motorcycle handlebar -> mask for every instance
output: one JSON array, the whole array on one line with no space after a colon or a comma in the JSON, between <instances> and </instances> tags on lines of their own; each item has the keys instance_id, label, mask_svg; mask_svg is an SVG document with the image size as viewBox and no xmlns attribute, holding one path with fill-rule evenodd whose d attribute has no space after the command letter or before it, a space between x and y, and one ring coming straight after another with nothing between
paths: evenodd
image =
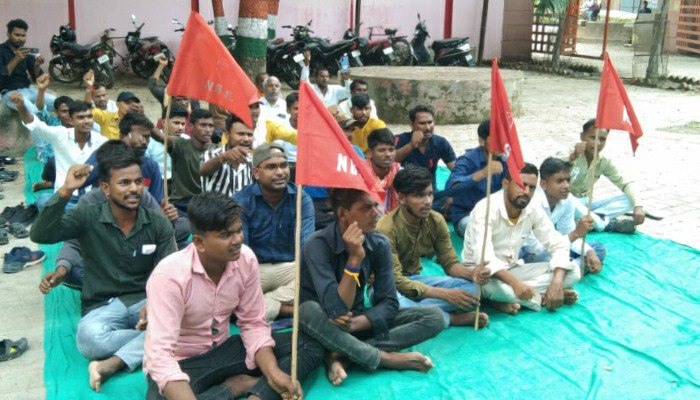
<instances>
[{"instance_id":1,"label":"motorcycle handlebar","mask_svg":"<svg viewBox=\"0 0 700 400\"><path fill-rule=\"evenodd\" d=\"M185 29L183 28L178 28L180 29L175 29L174 32L184 32Z\"/></svg>"},{"instance_id":2,"label":"motorcycle handlebar","mask_svg":"<svg viewBox=\"0 0 700 400\"><path fill-rule=\"evenodd\" d=\"M137 30L141 30L144 25L145 25L145 22L143 23L138 27L137 26Z\"/></svg>"},{"instance_id":3,"label":"motorcycle handlebar","mask_svg":"<svg viewBox=\"0 0 700 400\"><path fill-rule=\"evenodd\" d=\"M287 29L292 29L293 27L289 25L285 25L281 27Z\"/></svg>"}]
</instances>

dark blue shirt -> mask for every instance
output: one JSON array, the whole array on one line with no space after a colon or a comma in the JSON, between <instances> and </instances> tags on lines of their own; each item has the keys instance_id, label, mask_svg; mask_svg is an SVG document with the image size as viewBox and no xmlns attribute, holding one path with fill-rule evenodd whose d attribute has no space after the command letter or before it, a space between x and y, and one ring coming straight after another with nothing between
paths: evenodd
<instances>
[{"instance_id":1,"label":"dark blue shirt","mask_svg":"<svg viewBox=\"0 0 700 400\"><path fill-rule=\"evenodd\" d=\"M140 158L143 181L143 185L148 188L149 192L156 201L160 204L164 197L163 179L158 164L152 159L149 157L143 156ZM82 188L89 187L97 187L99 184L99 180L97 170L96 152L93 152L86 162L87 165L92 165L93 169L88 177L87 181Z\"/></svg>"},{"instance_id":2,"label":"dark blue shirt","mask_svg":"<svg viewBox=\"0 0 700 400\"><path fill-rule=\"evenodd\" d=\"M364 243L365 257L360 265L359 279L362 286L356 289L352 307L347 307L338 294L338 285L344 274L344 270L348 260L348 255L337 221L311 235L302 250L301 269L301 285L300 302L313 301L319 303L330 319L351 311L356 315L364 314L370 321L375 335L387 334L389 324L395 317L399 309L394 278L391 247L388 238L378 231L366 234ZM371 274L374 276L373 285L374 292L373 307L364 308L364 289Z\"/></svg>"},{"instance_id":3,"label":"dark blue shirt","mask_svg":"<svg viewBox=\"0 0 700 400\"><path fill-rule=\"evenodd\" d=\"M486 197L486 192L487 180L485 179L475 182L472 175L487 166L486 159L480 146L466 151L457 161L446 184L445 189L450 191L453 198L451 209L452 220L455 225L464 217L470 214L477 202ZM492 174L491 183L491 193L499 191L502 187L502 180L505 176L507 169L505 162L501 161L504 172L499 174ZM456 183L461 184L452 190L452 186Z\"/></svg>"},{"instance_id":4,"label":"dark blue shirt","mask_svg":"<svg viewBox=\"0 0 700 400\"><path fill-rule=\"evenodd\" d=\"M433 178L433 186L435 186L436 171L438 166L438 161L441 160L446 164L450 163L456 160L456 156L452 147L448 141L443 137L433 134L429 140L424 153L417 149L412 150L402 163L402 167L410 163L429 169ZM395 136L395 146L397 150L406 145L410 144L412 136L412 132L405 132Z\"/></svg>"},{"instance_id":5,"label":"dark blue shirt","mask_svg":"<svg viewBox=\"0 0 700 400\"><path fill-rule=\"evenodd\" d=\"M30 81L27 72L34 80L36 79L34 67L35 59L35 55L29 55L17 64L11 73L8 73L8 65L15 56L12 46L8 40L0 46L0 91L21 89L30 87Z\"/></svg>"},{"instance_id":6,"label":"dark blue shirt","mask_svg":"<svg viewBox=\"0 0 700 400\"><path fill-rule=\"evenodd\" d=\"M244 188L234 195L234 200L246 209L241 218L244 236L244 243L252 249L260 263L272 263L293 261L295 257L296 194L296 187L292 184L287 185L287 193L274 210L264 198L259 183L255 183ZM314 232L315 226L313 202L307 193L302 193L302 202L301 245L303 245L308 237Z\"/></svg>"}]
</instances>

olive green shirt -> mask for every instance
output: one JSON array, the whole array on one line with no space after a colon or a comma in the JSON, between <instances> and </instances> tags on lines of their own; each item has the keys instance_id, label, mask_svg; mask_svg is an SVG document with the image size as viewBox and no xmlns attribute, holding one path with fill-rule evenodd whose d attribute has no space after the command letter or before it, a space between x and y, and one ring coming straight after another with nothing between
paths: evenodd
<instances>
[{"instance_id":1,"label":"olive green shirt","mask_svg":"<svg viewBox=\"0 0 700 400\"><path fill-rule=\"evenodd\" d=\"M213 145L206 145L202 150L196 149L191 139L179 137L169 137L168 140L172 142L172 148L167 152L171 155L172 163L172 192L170 198L174 200L189 199L197 194L201 193L200 165L202 154Z\"/></svg>"},{"instance_id":2,"label":"olive green shirt","mask_svg":"<svg viewBox=\"0 0 700 400\"><path fill-rule=\"evenodd\" d=\"M602 174L607 178L627 196L633 207L640 205L631 181L625 178L610 159L599 155L594 184L596 183ZM592 172L587 160L585 154L581 154L572 162L570 192L576 197L587 197L589 194L591 172ZM569 155L560 157L565 161L569 162Z\"/></svg>"},{"instance_id":3,"label":"olive green shirt","mask_svg":"<svg viewBox=\"0 0 700 400\"><path fill-rule=\"evenodd\" d=\"M103 305L113 298L118 298L128 307L146 298L146 283L152 271L159 261L176 250L173 226L160 212L139 206L135 224L128 236L124 235L116 223L110 209L108 201L90 205L81 205L68 212L63 211L68 200L55 193L32 225L30 237L35 243L50 244L76 238L80 244L85 270L81 295L82 316Z\"/></svg>"},{"instance_id":4,"label":"olive green shirt","mask_svg":"<svg viewBox=\"0 0 700 400\"><path fill-rule=\"evenodd\" d=\"M446 272L453 265L460 262L452 245L448 226L443 216L433 210L428 217L421 220L419 225L410 224L404 217L402 211L403 205L385 215L378 222L377 229L388 237L391 246L395 281L397 289L404 296L415 299L422 299L428 287L425 283L409 279L408 276L421 274L422 268L420 257L426 254L436 253L438 262Z\"/></svg>"}]
</instances>

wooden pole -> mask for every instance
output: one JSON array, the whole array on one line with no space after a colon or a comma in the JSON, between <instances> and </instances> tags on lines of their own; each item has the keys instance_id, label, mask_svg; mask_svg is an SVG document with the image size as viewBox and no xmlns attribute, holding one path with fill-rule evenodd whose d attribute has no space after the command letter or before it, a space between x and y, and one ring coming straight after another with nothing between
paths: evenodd
<instances>
[{"instance_id":1,"label":"wooden pole","mask_svg":"<svg viewBox=\"0 0 700 400\"><path fill-rule=\"evenodd\" d=\"M162 133L163 131L164 136L163 141L164 145L163 168L163 173L164 177L163 182L164 197L165 203L168 203L168 187L167 170L168 148L169 124L170 119L171 107L171 98L166 92L164 100L166 104L166 114Z\"/></svg>"},{"instance_id":2,"label":"wooden pole","mask_svg":"<svg viewBox=\"0 0 700 400\"><path fill-rule=\"evenodd\" d=\"M591 216L591 212L593 195L593 191L595 180L595 176L597 168L598 155L599 133L600 129L596 127L595 130L594 157L593 156L592 166L588 166L591 173L589 183L588 207L587 216ZM587 233L582 237L581 258L581 279L583 279L585 266L585 248Z\"/></svg>"},{"instance_id":3,"label":"wooden pole","mask_svg":"<svg viewBox=\"0 0 700 400\"><path fill-rule=\"evenodd\" d=\"M491 175L492 177L491 168L492 154L489 147L487 162L487 176L486 199L485 224L484 235L482 245L480 261L480 265L484 264L488 229L489 223L490 203L491 181ZM478 332L479 326L479 321L480 303L478 302L475 311L476 313L474 323L474 330ZM478 282L478 278L474 277L477 282L477 300L480 302L481 298L481 286ZM479 270L475 267L475 271Z\"/></svg>"},{"instance_id":4,"label":"wooden pole","mask_svg":"<svg viewBox=\"0 0 700 400\"><path fill-rule=\"evenodd\" d=\"M302 201L302 195L303 189L302 185L297 185L296 208L296 220L295 243L295 281L293 308L293 325L292 340L291 363L291 382L299 388L300 384L297 379L297 354L299 330L299 315L300 277L301 249L300 241L301 239ZM298 398L295 394L294 399Z\"/></svg>"}]
</instances>

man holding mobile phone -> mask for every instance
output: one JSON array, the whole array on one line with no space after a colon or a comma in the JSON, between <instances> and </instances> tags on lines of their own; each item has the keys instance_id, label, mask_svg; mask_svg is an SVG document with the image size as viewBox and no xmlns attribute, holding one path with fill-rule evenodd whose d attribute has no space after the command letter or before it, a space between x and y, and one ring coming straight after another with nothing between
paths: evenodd
<instances>
[{"instance_id":1,"label":"man holding mobile phone","mask_svg":"<svg viewBox=\"0 0 700 400\"><path fill-rule=\"evenodd\" d=\"M25 99L25 106L33 113L38 112L35 103L37 96L37 89L30 88L30 83L42 74L41 66L45 61L39 54L39 49L25 47L27 35L28 25L23 19L13 19L7 25L7 41L0 45L0 91L4 103L14 110L14 106L8 99L13 92L20 91ZM54 96L46 95L45 101L51 111L53 107Z\"/></svg>"}]
</instances>

